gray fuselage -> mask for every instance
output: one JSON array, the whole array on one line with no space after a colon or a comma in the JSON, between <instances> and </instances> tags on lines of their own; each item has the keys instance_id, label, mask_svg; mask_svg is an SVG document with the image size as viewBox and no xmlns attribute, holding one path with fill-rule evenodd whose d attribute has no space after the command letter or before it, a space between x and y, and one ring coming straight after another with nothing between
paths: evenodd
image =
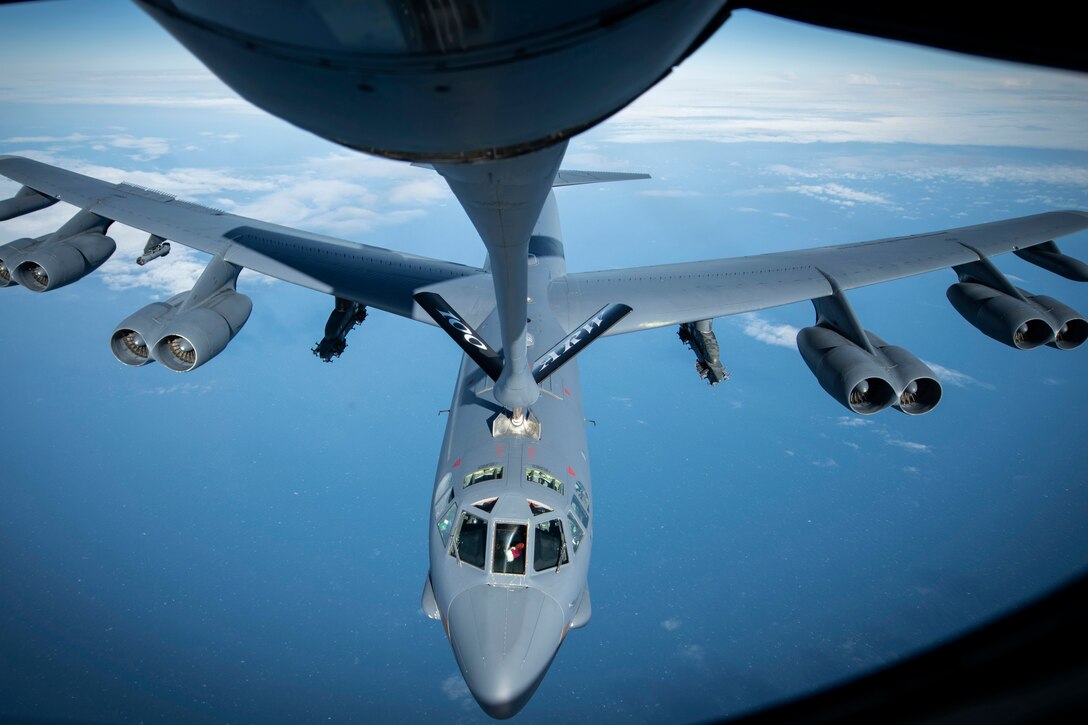
<instances>
[{"instance_id":1,"label":"gray fuselage","mask_svg":"<svg viewBox=\"0 0 1088 725\"><path fill-rule=\"evenodd\" d=\"M424 611L444 623L459 667L471 691L484 710L494 717L509 717L521 709L538 686L569 628L585 625L590 612L587 578L592 540L591 485L580 384L576 362L570 362L541 383L542 394L530 413L540 425L540 436L493 433L493 420L504 412L492 395L493 382L468 357L462 358L439 461L429 523L430 576L424 593ZM566 273L554 199L549 197L530 244L528 331L533 342L528 352L539 354L567 334L549 306L547 290L552 280ZM492 339L497 333L497 316L492 312L478 327L480 335Z\"/></svg>"}]
</instances>

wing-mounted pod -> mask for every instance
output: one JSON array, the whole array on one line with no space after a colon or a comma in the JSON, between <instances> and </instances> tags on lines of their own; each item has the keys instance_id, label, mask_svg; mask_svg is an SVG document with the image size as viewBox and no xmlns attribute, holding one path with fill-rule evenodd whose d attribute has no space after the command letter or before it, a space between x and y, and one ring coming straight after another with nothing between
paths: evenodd
<instances>
[{"instance_id":1,"label":"wing-mounted pod","mask_svg":"<svg viewBox=\"0 0 1088 725\"><path fill-rule=\"evenodd\" d=\"M313 354L327 363L340 356L347 348L346 337L354 328L365 320L367 316L367 309L365 305L340 297L336 297L333 310L330 315L326 324L323 338L316 343L312 350Z\"/></svg>"},{"instance_id":2,"label":"wing-mounted pod","mask_svg":"<svg viewBox=\"0 0 1088 725\"><path fill-rule=\"evenodd\" d=\"M1045 345L1065 350L1076 348L1088 338L1088 323L1080 313L1057 300L1043 295L1033 295L1016 287L982 254L978 261L952 267L961 280L947 289L948 300L964 319L989 337L1012 347L1025 350ZM1049 256L1048 261L1060 266L1064 264L1064 260ZM1074 267L1065 266L1065 270L1075 273ZM1078 262L1059 253L1058 257Z\"/></svg>"},{"instance_id":3,"label":"wing-mounted pod","mask_svg":"<svg viewBox=\"0 0 1088 725\"><path fill-rule=\"evenodd\" d=\"M713 322L712 318L693 322L681 323L678 332L679 339L695 352L696 358L695 368L701 379L706 380L712 386L729 379L730 375L725 369L720 358L720 347L712 328Z\"/></svg>"},{"instance_id":4,"label":"wing-mounted pod","mask_svg":"<svg viewBox=\"0 0 1088 725\"><path fill-rule=\"evenodd\" d=\"M5 221L44 209L56 203L57 199L41 193L24 185L14 196L8 199L0 200L0 221Z\"/></svg>"},{"instance_id":5,"label":"wing-mounted pod","mask_svg":"<svg viewBox=\"0 0 1088 725\"><path fill-rule=\"evenodd\" d=\"M131 366L140 366L155 360L178 372L188 372L210 360L221 352L247 321L252 309L252 302L246 295L236 292L236 284L241 268L216 256L209 264L192 290L179 294L167 301L150 304L128 317L116 328L111 337L111 349L118 361Z\"/></svg>"},{"instance_id":6,"label":"wing-mounted pod","mask_svg":"<svg viewBox=\"0 0 1088 725\"><path fill-rule=\"evenodd\" d=\"M77 213L55 233L34 239L20 239L0 247L0 287L17 283L34 292L43 292L59 288L85 277L103 264L116 250L115 241L104 233L114 221L84 210Z\"/></svg>"},{"instance_id":7,"label":"wing-mounted pod","mask_svg":"<svg viewBox=\"0 0 1088 725\"><path fill-rule=\"evenodd\" d=\"M1074 281L1088 282L1088 265L1081 261L1062 252L1054 241L1044 243L1022 249L1014 250L1015 255L1037 266Z\"/></svg>"},{"instance_id":8,"label":"wing-mounted pod","mask_svg":"<svg viewBox=\"0 0 1088 725\"><path fill-rule=\"evenodd\" d=\"M873 333L863 330L846 298L834 280L828 277L833 289L832 295L812 300L817 316L816 325L802 329L797 338L797 344L803 358L823 388L835 399L853 412L866 415L873 414L891 406L909 415L925 414L937 406L942 394L942 388L932 370L904 348L890 345Z\"/></svg>"}]
</instances>

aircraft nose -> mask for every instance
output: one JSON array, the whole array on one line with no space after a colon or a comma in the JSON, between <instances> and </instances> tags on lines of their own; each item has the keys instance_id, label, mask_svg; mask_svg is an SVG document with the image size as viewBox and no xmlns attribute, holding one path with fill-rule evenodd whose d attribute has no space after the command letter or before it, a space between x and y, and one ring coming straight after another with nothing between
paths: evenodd
<instances>
[{"instance_id":1,"label":"aircraft nose","mask_svg":"<svg viewBox=\"0 0 1088 725\"><path fill-rule=\"evenodd\" d=\"M491 717L505 719L517 714L536 691L557 651L562 639L563 622L562 609L554 599L535 588L510 588L481 585L461 593L451 603L448 614L449 634L452 647L466 684L481 707Z\"/></svg>"}]
</instances>

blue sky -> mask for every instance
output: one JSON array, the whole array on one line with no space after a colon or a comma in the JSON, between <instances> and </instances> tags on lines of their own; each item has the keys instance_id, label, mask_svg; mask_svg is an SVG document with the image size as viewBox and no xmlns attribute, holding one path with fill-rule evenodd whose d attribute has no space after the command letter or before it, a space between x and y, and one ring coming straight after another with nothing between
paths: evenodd
<instances>
[{"instance_id":1,"label":"blue sky","mask_svg":"<svg viewBox=\"0 0 1088 725\"><path fill-rule=\"evenodd\" d=\"M240 285L255 300L253 318L222 356L191 374L122 367L108 352L112 326L147 302L189 287L205 259L181 249L143 269L132 263L146 236L115 226L120 252L92 278L47 295L0 290L0 376L5 392L0 492L0 716L186 722L484 718L466 691L441 628L418 611L426 567L427 503L459 353L438 330L375 312L352 336L343 359L325 366L308 352L321 333L331 302L318 294L247 275ZM1012 351L982 336L957 316L943 295L954 275L938 273L850 293L865 326L931 363L945 383L945 399L930 416L851 416L823 393L792 345L793 334L814 319L807 303L715 323L731 380L711 390L694 375L692 355L669 329L601 340L581 360L595 484L594 619L569 637L522 721L689 722L739 712L873 667L972 626L1069 578L1086 566L1087 466L1081 458L1084 352ZM632 107L571 143L567 167L651 172L654 180L559 191L569 267L583 270L737 255L913 233L1061 208L1088 208L1088 79L1077 75L967 58L738 14L698 54ZM130 4L58 2L0 7L0 153L19 153L111 180L129 180L254 217L408 251L478 264L484 254L471 226L441 181L430 172L350 153L250 108ZM1022 287L1088 309L1086 289L1010 257L997 262ZM52 231L72 212L58 207L0 225L5 240ZM1062 245L1087 258L1084 234Z\"/></svg>"}]
</instances>

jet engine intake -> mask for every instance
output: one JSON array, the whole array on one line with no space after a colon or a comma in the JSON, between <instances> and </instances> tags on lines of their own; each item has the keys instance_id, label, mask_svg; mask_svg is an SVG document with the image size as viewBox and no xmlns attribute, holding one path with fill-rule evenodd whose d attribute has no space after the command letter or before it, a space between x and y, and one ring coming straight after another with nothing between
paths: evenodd
<instances>
[{"instance_id":1,"label":"jet engine intake","mask_svg":"<svg viewBox=\"0 0 1088 725\"><path fill-rule=\"evenodd\" d=\"M940 401L942 389L933 371L907 350L889 345L873 333L865 332L874 352L869 352L833 329L821 325L801 329L797 339L798 347L806 363L825 391L846 408L858 414L871 415L891 406L907 414L918 415L931 411Z\"/></svg>"},{"instance_id":2,"label":"jet engine intake","mask_svg":"<svg viewBox=\"0 0 1088 725\"><path fill-rule=\"evenodd\" d=\"M120 323L112 334L110 342L111 350L116 358L125 365L134 366L142 366L154 361L148 340L156 341L166 319L173 314L188 293L183 293L172 298L166 302L151 303L130 316Z\"/></svg>"},{"instance_id":3,"label":"jet engine intake","mask_svg":"<svg viewBox=\"0 0 1088 725\"><path fill-rule=\"evenodd\" d=\"M976 282L958 282L947 289L947 297L959 314L972 325L988 336L1007 345L1024 350L1046 345L1065 350L1077 347L1088 338L1088 323L1078 312L1058 301L1046 296L1033 296L1018 290L1022 297L1017 297Z\"/></svg>"},{"instance_id":4,"label":"jet engine intake","mask_svg":"<svg viewBox=\"0 0 1088 725\"><path fill-rule=\"evenodd\" d=\"M157 361L176 372L189 372L221 353L246 322L252 310L252 303L249 297L236 292L226 291L222 297L206 307L198 307L179 315L165 327L165 333L154 346L152 353Z\"/></svg>"},{"instance_id":5,"label":"jet engine intake","mask_svg":"<svg viewBox=\"0 0 1088 725\"><path fill-rule=\"evenodd\" d=\"M931 369L906 349L888 344L876 335L867 333L878 353L884 357L894 370L894 376L902 386L899 390L897 402L892 404L895 408L908 415L918 415L926 413L936 407L942 396L942 387Z\"/></svg>"},{"instance_id":6,"label":"jet engine intake","mask_svg":"<svg viewBox=\"0 0 1088 725\"><path fill-rule=\"evenodd\" d=\"M1080 313L1061 302L1048 296L1042 295L1027 296L1029 301L1046 312L1054 327L1054 339L1046 345L1063 350L1069 350L1077 348L1088 339L1088 323Z\"/></svg>"},{"instance_id":7,"label":"jet engine intake","mask_svg":"<svg viewBox=\"0 0 1088 725\"><path fill-rule=\"evenodd\" d=\"M252 311L252 303L249 297L236 291L235 284L241 268L215 257L198 281L195 287L164 302L151 303L124 320L115 328L110 341L111 351L121 363L131 366L141 366L156 360L176 372L188 372L209 361L221 352L246 323Z\"/></svg>"},{"instance_id":8,"label":"jet engine intake","mask_svg":"<svg viewBox=\"0 0 1088 725\"><path fill-rule=\"evenodd\" d=\"M55 241L49 240L41 241L25 251L14 268L9 265L11 278L31 291L43 292L59 288L85 277L104 263L117 249L113 239L102 233L88 232L67 239Z\"/></svg>"},{"instance_id":9,"label":"jet engine intake","mask_svg":"<svg viewBox=\"0 0 1088 725\"><path fill-rule=\"evenodd\" d=\"M40 243L40 239L22 238L0 246L0 288L17 285L12 272L25 258L25 252Z\"/></svg>"}]
</instances>

